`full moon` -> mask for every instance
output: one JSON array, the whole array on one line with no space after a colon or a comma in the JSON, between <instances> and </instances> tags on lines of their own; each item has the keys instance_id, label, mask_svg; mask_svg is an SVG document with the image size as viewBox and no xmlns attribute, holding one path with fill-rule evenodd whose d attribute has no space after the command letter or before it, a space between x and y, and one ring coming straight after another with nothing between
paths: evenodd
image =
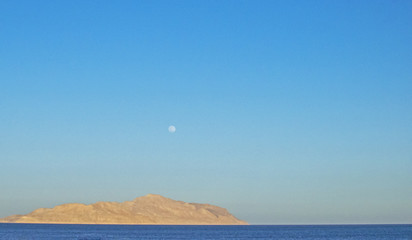
<instances>
[{"instance_id":1,"label":"full moon","mask_svg":"<svg viewBox=\"0 0 412 240\"><path fill-rule=\"evenodd\" d=\"M168 130L170 133L174 133L176 131L176 127L172 125L170 126L169 126Z\"/></svg>"}]
</instances>

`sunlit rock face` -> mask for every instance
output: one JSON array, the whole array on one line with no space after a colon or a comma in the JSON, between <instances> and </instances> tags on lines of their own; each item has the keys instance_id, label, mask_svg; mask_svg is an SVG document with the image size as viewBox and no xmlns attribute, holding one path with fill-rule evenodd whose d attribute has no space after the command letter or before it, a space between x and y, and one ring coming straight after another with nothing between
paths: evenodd
<instances>
[{"instance_id":1,"label":"sunlit rock face","mask_svg":"<svg viewBox=\"0 0 412 240\"><path fill-rule=\"evenodd\" d=\"M188 225L244 225L249 223L238 219L232 215L225 209L217 206L206 204L188 203L181 201L177 201L158 195L150 194L145 196L137 198L133 200L120 203L116 202L99 202L88 205L75 203L59 205L53 208L40 208L26 215L15 215L0 219L0 222L17 223L50 223L73 224L165 224Z\"/></svg>"}]
</instances>

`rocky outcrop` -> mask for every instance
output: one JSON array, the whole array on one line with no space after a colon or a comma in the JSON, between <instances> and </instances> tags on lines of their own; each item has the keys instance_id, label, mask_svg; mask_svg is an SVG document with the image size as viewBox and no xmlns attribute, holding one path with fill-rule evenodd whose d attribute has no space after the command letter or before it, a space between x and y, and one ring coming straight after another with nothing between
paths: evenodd
<instances>
[{"instance_id":1,"label":"rocky outcrop","mask_svg":"<svg viewBox=\"0 0 412 240\"><path fill-rule=\"evenodd\" d=\"M88 205L76 203L59 205L53 208L40 208L26 215L15 215L0 219L0 222L15 223L48 223L71 224L164 224L187 225L244 225L249 223L238 219L232 215L225 209L217 206L206 204L188 203L181 201L177 201L158 195L151 194L137 198L131 201L121 202L99 202Z\"/></svg>"}]
</instances>

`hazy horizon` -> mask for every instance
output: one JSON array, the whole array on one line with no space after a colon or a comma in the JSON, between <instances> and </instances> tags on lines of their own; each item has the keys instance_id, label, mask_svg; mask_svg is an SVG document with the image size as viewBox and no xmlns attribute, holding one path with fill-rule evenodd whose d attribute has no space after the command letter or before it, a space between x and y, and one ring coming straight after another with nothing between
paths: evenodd
<instances>
[{"instance_id":1,"label":"hazy horizon","mask_svg":"<svg viewBox=\"0 0 412 240\"><path fill-rule=\"evenodd\" d=\"M412 223L412 1L105 1L4 1L0 2L0 218L15 214L26 214L38 208L74 202L89 204L99 201L125 201L151 193L186 202L209 203L226 208L235 216L252 224Z\"/></svg>"}]
</instances>

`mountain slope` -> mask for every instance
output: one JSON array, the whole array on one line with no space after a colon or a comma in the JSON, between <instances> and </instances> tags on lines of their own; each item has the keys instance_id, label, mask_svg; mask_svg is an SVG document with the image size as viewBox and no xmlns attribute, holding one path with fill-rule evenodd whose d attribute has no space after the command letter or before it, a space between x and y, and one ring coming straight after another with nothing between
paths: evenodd
<instances>
[{"instance_id":1,"label":"mountain slope","mask_svg":"<svg viewBox=\"0 0 412 240\"><path fill-rule=\"evenodd\" d=\"M180 201L176 201L159 195L151 194L121 203L115 202L99 202L88 205L75 203L59 205L53 208L40 208L26 215L15 215L0 219L0 222L15 223L44 223L89 224L155 224L210 225L241 225L247 223L236 218L225 209L217 206L206 204L188 203Z\"/></svg>"}]
</instances>

